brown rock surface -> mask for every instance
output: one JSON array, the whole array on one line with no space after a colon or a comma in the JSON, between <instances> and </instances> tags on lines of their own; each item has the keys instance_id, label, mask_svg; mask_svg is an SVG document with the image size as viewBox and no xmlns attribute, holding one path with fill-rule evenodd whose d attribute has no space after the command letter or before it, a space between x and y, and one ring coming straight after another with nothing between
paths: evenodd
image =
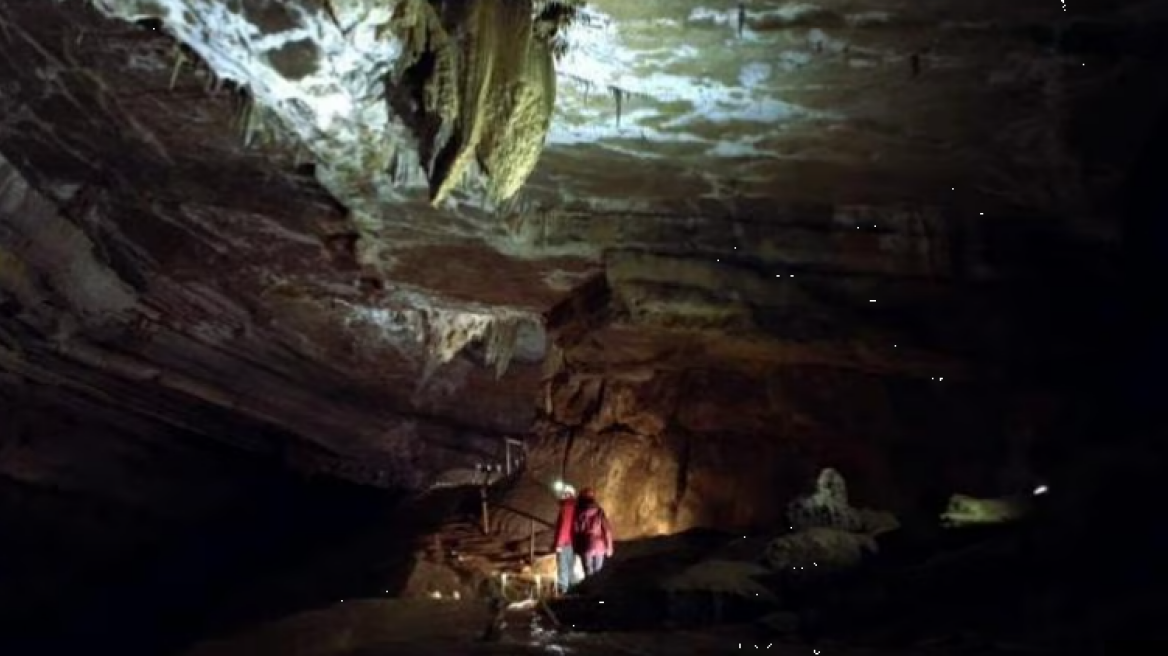
<instances>
[{"instance_id":1,"label":"brown rock surface","mask_svg":"<svg viewBox=\"0 0 1168 656\"><path fill-rule=\"evenodd\" d=\"M546 520L555 509L543 485L558 475L597 486L623 537L696 527L773 525L783 506L824 465L844 471L858 504L921 513L956 489L989 496L1028 478L1027 448L1075 433L1101 336L1114 335L1118 194L1132 159L1164 105L1159 57L1166 18L1156 5L1084 2L1068 15L1052 0L984 3L822 0L812 12L777 1L753 2L744 19L693 0L596 0L560 33L554 113L544 139L524 85L493 88L466 78L488 69L469 52L452 87L405 56L406 36L426 1L128 0L0 1L0 521L18 527L1 576L0 611L58 598L133 555L254 500L257 514L308 478L405 493L425 489L441 472L497 459L503 437L529 435L528 481L513 504ZM448 134L452 88L483 94L473 119L500 127L487 150L524 160L503 173L467 159L469 136ZM430 146L455 144L467 174L433 207ZM439 103L410 117L394 92ZM528 519L502 515L509 532L526 532Z\"/></svg>"}]
</instances>

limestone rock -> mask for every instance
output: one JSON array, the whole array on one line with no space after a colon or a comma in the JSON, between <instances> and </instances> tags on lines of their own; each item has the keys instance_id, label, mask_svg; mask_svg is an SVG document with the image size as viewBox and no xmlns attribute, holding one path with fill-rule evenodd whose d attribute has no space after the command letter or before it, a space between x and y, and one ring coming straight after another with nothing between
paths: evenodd
<instances>
[{"instance_id":1,"label":"limestone rock","mask_svg":"<svg viewBox=\"0 0 1168 656\"><path fill-rule=\"evenodd\" d=\"M894 513L887 511L864 508L857 509L860 519L862 533L875 537L888 532L894 531L900 528L900 522Z\"/></svg>"},{"instance_id":2,"label":"limestone rock","mask_svg":"<svg viewBox=\"0 0 1168 656\"><path fill-rule=\"evenodd\" d=\"M449 567L420 558L416 561L402 592L402 597L415 599L438 598L472 598L474 592L472 586L467 586L458 573Z\"/></svg>"},{"instance_id":3,"label":"limestone rock","mask_svg":"<svg viewBox=\"0 0 1168 656\"><path fill-rule=\"evenodd\" d=\"M503 478L504 472L494 469L484 472L471 468L459 468L445 471L441 473L431 486L431 489L438 489L454 487L471 487L484 485L491 485Z\"/></svg>"},{"instance_id":4,"label":"limestone rock","mask_svg":"<svg viewBox=\"0 0 1168 656\"><path fill-rule=\"evenodd\" d=\"M1060 442L1077 403L1066 365L1115 336L1117 186L1154 117L1160 23L1144 14L1157 3L1065 15L1056 3L901 3L880 20L838 9L798 19L796 8L713 11L697 0L664 3L594 0L559 32L539 23L553 3L386 0L66 0L0 2L0 526L6 526L0 612L12 626L36 624L82 581L103 581L113 566L187 530L254 525L237 510L286 517L285 492L333 486L377 497L424 490L444 471L464 469L497 453L500 435L525 435L540 408L527 474L541 486L561 476L596 486L622 538L694 528L780 526L788 500L826 465L847 473L851 504L919 511L934 490L985 489L1011 436L991 411L1028 387L1050 391L1058 409L1040 433ZM161 597L146 593L129 617L140 626ZM547 492L529 502L542 519L555 512ZM555 56L555 112L544 134ZM527 535L528 517L513 514L518 537ZM556 366L540 367L552 343Z\"/></svg>"},{"instance_id":5,"label":"limestone rock","mask_svg":"<svg viewBox=\"0 0 1168 656\"><path fill-rule=\"evenodd\" d=\"M688 567L680 573L666 579L662 584L665 590L673 592L707 592L724 596L736 596L758 601L775 602L776 598L772 592L757 581L756 577L769 574L768 569L749 562L718 560L708 560Z\"/></svg>"},{"instance_id":6,"label":"limestone rock","mask_svg":"<svg viewBox=\"0 0 1168 656\"><path fill-rule=\"evenodd\" d=\"M899 521L892 512L863 508L854 508L849 503L845 478L833 468L826 468L818 475L815 492L792 499L787 506L787 518L789 529L798 531L816 527L822 527L875 536L899 528Z\"/></svg>"},{"instance_id":7,"label":"limestone rock","mask_svg":"<svg viewBox=\"0 0 1168 656\"><path fill-rule=\"evenodd\" d=\"M672 381L659 378L651 378L647 381L620 379L607 381L595 411L586 425L589 431L600 433L613 430L626 430L643 436L658 436L664 431L672 413L677 391Z\"/></svg>"},{"instance_id":8,"label":"limestone rock","mask_svg":"<svg viewBox=\"0 0 1168 656\"><path fill-rule=\"evenodd\" d=\"M604 380L598 377L575 377L564 381L564 384L556 385L552 394L552 410L556 418L568 425L584 425L589 421L599 404Z\"/></svg>"},{"instance_id":9,"label":"limestone rock","mask_svg":"<svg viewBox=\"0 0 1168 656\"><path fill-rule=\"evenodd\" d=\"M980 498L962 494L954 494L950 498L947 508L940 516L941 524L950 527L997 524L1016 521L1026 516L1030 510L1030 501L1022 497Z\"/></svg>"},{"instance_id":10,"label":"limestone rock","mask_svg":"<svg viewBox=\"0 0 1168 656\"><path fill-rule=\"evenodd\" d=\"M791 529L798 530L815 527L826 527L847 531L858 532L861 528L861 521L854 509L849 506L846 482L839 472L831 468L825 468L820 473L816 482L816 489L811 493L797 498L788 503L787 514Z\"/></svg>"},{"instance_id":11,"label":"limestone rock","mask_svg":"<svg viewBox=\"0 0 1168 656\"><path fill-rule=\"evenodd\" d=\"M476 164L488 177L488 194L495 203L512 198L529 175L539 157L550 122L555 96L555 75L549 43L536 37L531 1L486 0L481 2L433 4L422 0L408 0L402 12L412 18L404 31L408 56L399 65L398 85L406 87L397 92L411 98L416 109L410 123L420 142L420 154L430 180L431 202L441 204Z\"/></svg>"},{"instance_id":12,"label":"limestone rock","mask_svg":"<svg viewBox=\"0 0 1168 656\"><path fill-rule=\"evenodd\" d=\"M769 544L764 555L765 562L775 571L799 575L814 575L820 572L826 573L859 565L865 554L876 554L879 548L873 537L833 528L813 527L778 537Z\"/></svg>"}]
</instances>

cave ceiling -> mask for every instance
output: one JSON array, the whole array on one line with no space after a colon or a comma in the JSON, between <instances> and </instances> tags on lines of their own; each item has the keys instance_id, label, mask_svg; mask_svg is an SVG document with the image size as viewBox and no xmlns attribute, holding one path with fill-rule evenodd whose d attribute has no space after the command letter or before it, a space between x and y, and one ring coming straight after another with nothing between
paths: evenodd
<instances>
[{"instance_id":1,"label":"cave ceiling","mask_svg":"<svg viewBox=\"0 0 1168 656\"><path fill-rule=\"evenodd\" d=\"M1156 4L1043 0L915 3L908 0L714 3L689 0L446 3L415 0L0 0L0 373L5 394L65 394L205 432L207 407L239 414L328 453L374 461L379 472L435 449L464 464L467 445L490 451L490 436L525 431L551 344L576 345L577 367L647 366L682 354L711 361L807 362L926 377L962 375L967 360L953 345L996 338L993 325L971 336L992 298L953 303L953 281L1006 280L1016 262L983 256L994 215L1062 216L1056 231L1099 244L1116 238L1107 205L1147 121L1163 98L1134 91L1154 75L1140 59L1163 23ZM1081 113L1102 106L1115 126L1103 140L1081 137Z\"/></svg>"}]
</instances>

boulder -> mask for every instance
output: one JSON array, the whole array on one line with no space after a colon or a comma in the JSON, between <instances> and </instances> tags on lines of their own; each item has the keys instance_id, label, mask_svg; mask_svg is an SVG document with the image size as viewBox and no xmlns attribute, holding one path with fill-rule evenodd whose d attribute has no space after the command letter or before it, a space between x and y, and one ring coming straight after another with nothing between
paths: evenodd
<instances>
[{"instance_id":1,"label":"boulder","mask_svg":"<svg viewBox=\"0 0 1168 656\"><path fill-rule=\"evenodd\" d=\"M866 553L876 554L878 550L876 542L871 536L837 529L822 527L813 527L797 532L781 536L772 541L765 552L764 559L769 567L778 572L824 573L856 566L860 563Z\"/></svg>"},{"instance_id":2,"label":"boulder","mask_svg":"<svg viewBox=\"0 0 1168 656\"><path fill-rule=\"evenodd\" d=\"M961 494L954 494L950 498L947 508L940 516L941 523L948 527L957 527L973 525L999 524L1016 521L1026 516L1032 507L1028 499L1021 497L982 498Z\"/></svg>"}]
</instances>

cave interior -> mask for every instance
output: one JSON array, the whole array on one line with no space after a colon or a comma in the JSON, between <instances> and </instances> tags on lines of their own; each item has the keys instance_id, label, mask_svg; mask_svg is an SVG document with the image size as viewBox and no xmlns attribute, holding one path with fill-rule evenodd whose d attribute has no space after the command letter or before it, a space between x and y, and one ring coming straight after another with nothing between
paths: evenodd
<instances>
[{"instance_id":1,"label":"cave interior","mask_svg":"<svg viewBox=\"0 0 1168 656\"><path fill-rule=\"evenodd\" d=\"M1165 298L1168 197L1168 8L1135 0L810 0L0 0L0 654L39 656L101 647L127 655L332 654L720 653L768 645L798 653L1111 653L1165 642L1162 497ZM499 629L500 571L526 582L547 563L557 480L595 489L619 541L606 573ZM792 527L791 508L829 468L846 480L845 515ZM804 572L801 557L840 564L822 576Z\"/></svg>"}]
</instances>

